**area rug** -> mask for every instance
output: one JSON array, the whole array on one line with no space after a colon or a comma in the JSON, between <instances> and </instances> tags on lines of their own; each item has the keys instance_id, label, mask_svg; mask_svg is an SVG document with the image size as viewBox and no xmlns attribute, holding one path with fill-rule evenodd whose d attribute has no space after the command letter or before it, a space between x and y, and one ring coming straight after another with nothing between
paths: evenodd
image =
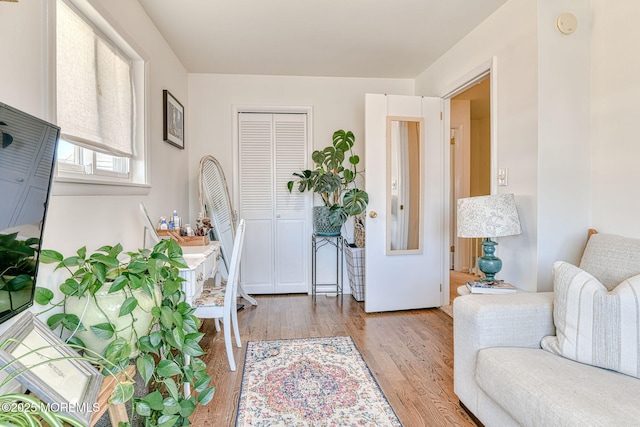
<instances>
[{"instance_id":1,"label":"area rug","mask_svg":"<svg viewBox=\"0 0 640 427\"><path fill-rule=\"evenodd\" d=\"M338 337L261 341L250 341L247 347L236 425L241 427L250 426L298 426L328 427L349 426L402 426L363 359L351 337Z\"/></svg>"}]
</instances>

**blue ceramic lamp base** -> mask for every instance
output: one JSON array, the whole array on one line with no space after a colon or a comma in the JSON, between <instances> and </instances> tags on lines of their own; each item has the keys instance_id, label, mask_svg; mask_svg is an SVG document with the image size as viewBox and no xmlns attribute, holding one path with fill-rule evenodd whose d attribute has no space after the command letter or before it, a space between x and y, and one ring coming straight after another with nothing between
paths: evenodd
<instances>
[{"instance_id":1,"label":"blue ceramic lamp base","mask_svg":"<svg viewBox=\"0 0 640 427\"><path fill-rule=\"evenodd\" d=\"M502 261L494 255L497 242L492 241L489 237L480 243L483 247L484 255L477 260L479 269L486 275L483 281L495 281L495 275L502 269Z\"/></svg>"}]
</instances>

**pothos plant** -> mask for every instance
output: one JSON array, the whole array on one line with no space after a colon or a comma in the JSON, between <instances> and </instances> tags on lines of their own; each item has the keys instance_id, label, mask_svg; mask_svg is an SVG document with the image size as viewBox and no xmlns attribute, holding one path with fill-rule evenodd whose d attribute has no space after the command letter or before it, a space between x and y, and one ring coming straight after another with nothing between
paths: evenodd
<instances>
[{"instance_id":1,"label":"pothos plant","mask_svg":"<svg viewBox=\"0 0 640 427\"><path fill-rule=\"evenodd\" d=\"M198 357L205 354L199 344L204 334L199 332L200 320L193 314L196 309L186 302L180 285L184 280L179 274L179 269L186 267L180 246L174 240L163 240L152 248L124 253L121 245L100 247L95 253L88 254L85 246L67 258L57 251L43 250L40 258L43 263L56 263L56 269L66 269L70 276L59 286L63 296L61 301L53 302L54 294L50 289L36 288L36 303L63 308L63 312L51 315L46 322L51 329L57 330L73 344L85 346L74 332L89 330L99 337L110 341L101 355L114 365L114 371L123 370L130 362L131 355L137 353L134 359L138 371L149 391L146 396L133 399L135 412L142 417L144 425L165 427L190 425L188 418L199 404L206 405L212 399L215 389L207 372L205 363ZM138 317L135 310L141 306L139 289L146 299L153 299L150 311L152 320L145 333L137 336L133 348L112 319L96 325L85 325L79 315L66 312L65 304L70 298L85 297L93 299L97 307L107 310L100 304L99 291L107 288L109 293L124 292L126 298L120 307L118 317L129 319L132 328ZM195 393L185 397L184 386L188 382Z\"/></svg>"},{"instance_id":2,"label":"pothos plant","mask_svg":"<svg viewBox=\"0 0 640 427\"><path fill-rule=\"evenodd\" d=\"M357 166L361 160L353 151L355 136L352 131L338 130L333 133L331 145L321 150L316 150L311 154L316 168L292 173L297 178L287 183L287 189L292 192L295 184L300 192L311 191L319 195L324 205L330 208L329 220L333 226L340 226L345 223L350 216L354 216L363 213L368 205L369 197L367 192L357 187L356 180L358 173ZM348 158L348 165L344 165L344 160Z\"/></svg>"}]
</instances>

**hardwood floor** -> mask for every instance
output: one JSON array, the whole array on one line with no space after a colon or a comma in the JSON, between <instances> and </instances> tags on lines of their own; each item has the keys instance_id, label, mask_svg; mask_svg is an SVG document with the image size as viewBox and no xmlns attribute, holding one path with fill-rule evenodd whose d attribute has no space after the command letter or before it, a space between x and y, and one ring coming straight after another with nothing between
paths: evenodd
<instances>
[{"instance_id":1,"label":"hardwood floor","mask_svg":"<svg viewBox=\"0 0 640 427\"><path fill-rule=\"evenodd\" d=\"M217 388L212 403L195 411L191 419L194 426L234 426L247 341L346 335L352 336L370 369L397 415L405 427L427 426L476 426L459 405L458 400L453 391L453 366L452 319L441 310L431 309L369 314L364 312L364 305L345 294L343 305L334 297L318 296L317 303L313 304L311 297L305 295L257 296L258 306L246 305L238 314L243 347L234 351L238 368L236 372L229 371L222 332L216 333L213 320L206 320L202 329L206 334L201 343L207 354L203 358Z\"/></svg>"}]
</instances>

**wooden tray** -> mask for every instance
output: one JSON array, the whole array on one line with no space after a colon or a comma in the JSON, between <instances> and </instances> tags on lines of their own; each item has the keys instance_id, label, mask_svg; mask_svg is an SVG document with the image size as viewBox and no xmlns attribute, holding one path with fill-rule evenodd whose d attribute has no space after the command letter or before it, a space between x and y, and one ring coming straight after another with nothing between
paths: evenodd
<instances>
[{"instance_id":1,"label":"wooden tray","mask_svg":"<svg viewBox=\"0 0 640 427\"><path fill-rule=\"evenodd\" d=\"M208 236L180 236L179 231L177 230L157 230L158 236L167 236L178 242L179 246L204 246L209 245L210 241Z\"/></svg>"}]
</instances>

